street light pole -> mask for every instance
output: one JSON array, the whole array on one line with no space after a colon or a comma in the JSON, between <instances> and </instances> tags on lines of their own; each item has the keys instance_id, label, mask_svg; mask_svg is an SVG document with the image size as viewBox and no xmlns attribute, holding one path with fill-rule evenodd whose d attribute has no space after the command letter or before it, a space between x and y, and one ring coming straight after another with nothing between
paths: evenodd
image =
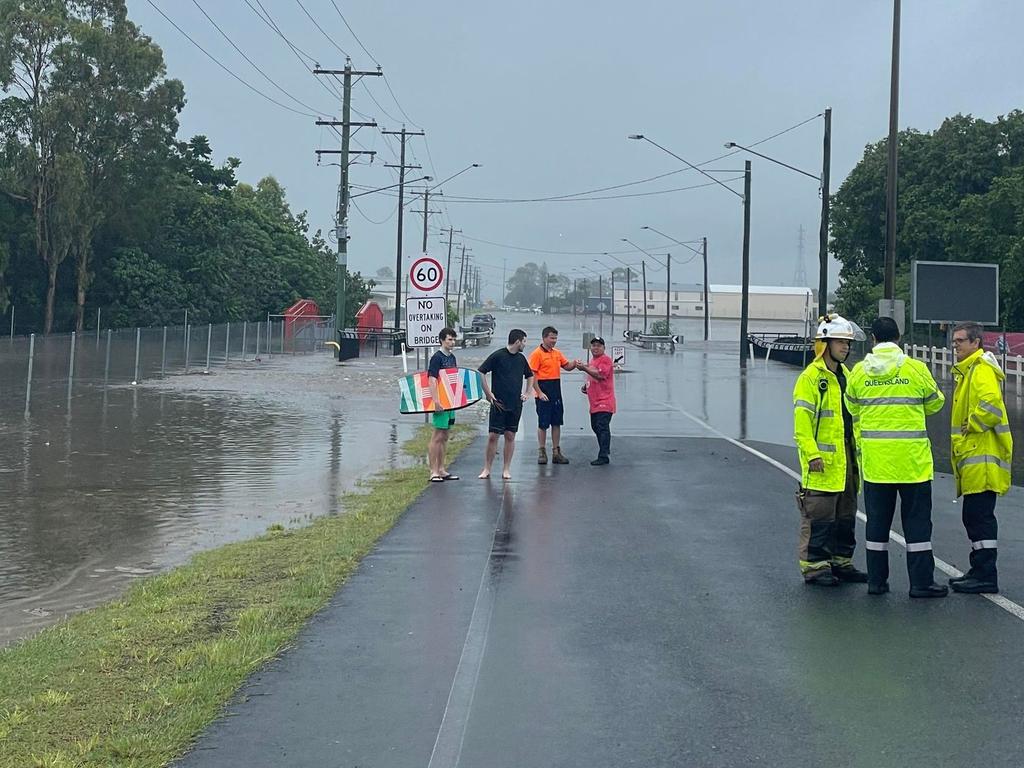
<instances>
[{"instance_id":1,"label":"street light pole","mask_svg":"<svg viewBox=\"0 0 1024 768\"><path fill-rule=\"evenodd\" d=\"M636 140L645 140L679 160L689 167L701 173L715 183L723 187L735 195L743 199L744 207L743 292L741 303L741 320L740 361L741 367L745 368L747 359L747 316L749 301L748 293L749 284L749 198L751 177L750 162L745 163L744 181L746 194L742 195L698 167L641 134L633 134L627 137Z\"/></svg>"},{"instance_id":2,"label":"street light pole","mask_svg":"<svg viewBox=\"0 0 1024 768\"><path fill-rule=\"evenodd\" d=\"M667 253L666 256L666 335L671 335L670 318L671 284L671 253Z\"/></svg>"},{"instance_id":3,"label":"street light pole","mask_svg":"<svg viewBox=\"0 0 1024 768\"><path fill-rule=\"evenodd\" d=\"M704 275L704 339L706 343L709 339L709 297L708 272L707 249L707 238L703 236L702 241L703 269Z\"/></svg>"},{"instance_id":4,"label":"street light pole","mask_svg":"<svg viewBox=\"0 0 1024 768\"><path fill-rule=\"evenodd\" d=\"M627 313L627 337L630 330L631 310L631 268L627 266L627 272L626 276L627 282L626 291Z\"/></svg>"},{"instance_id":5,"label":"street light pole","mask_svg":"<svg viewBox=\"0 0 1024 768\"><path fill-rule=\"evenodd\" d=\"M643 317L644 321L643 330L644 335L647 335L648 325L647 300L646 262L643 259L641 263L642 269L643 297Z\"/></svg>"},{"instance_id":6,"label":"street light pole","mask_svg":"<svg viewBox=\"0 0 1024 768\"><path fill-rule=\"evenodd\" d=\"M828 299L827 295L828 285L827 273L828 265L828 247L830 216L830 165L831 143L831 108L826 108L824 114L823 157L823 166L821 180L821 193L822 203L819 238L819 316L825 316L828 308Z\"/></svg>"},{"instance_id":7,"label":"street light pole","mask_svg":"<svg viewBox=\"0 0 1024 768\"><path fill-rule=\"evenodd\" d=\"M740 334L740 368L747 368L748 346L749 284L750 213L751 177L751 161L745 161L743 208L744 225L742 255L742 284Z\"/></svg>"},{"instance_id":8,"label":"street light pole","mask_svg":"<svg viewBox=\"0 0 1024 768\"><path fill-rule=\"evenodd\" d=\"M702 250L698 250L687 242L678 240L650 226L644 226L640 228L649 230L667 239L692 251L696 254L702 256L704 268L704 298L703 298L705 321L704 336L704 340L708 342L709 334L709 319L708 298L709 289L708 282L707 259L707 238L705 237L698 241L689 241L702 244Z\"/></svg>"},{"instance_id":9,"label":"street light pole","mask_svg":"<svg viewBox=\"0 0 1024 768\"><path fill-rule=\"evenodd\" d=\"M888 163L886 193L886 240L883 299L894 300L896 232L898 145L899 77L901 0L894 0L893 16L890 105L890 112L888 142Z\"/></svg>"}]
</instances>

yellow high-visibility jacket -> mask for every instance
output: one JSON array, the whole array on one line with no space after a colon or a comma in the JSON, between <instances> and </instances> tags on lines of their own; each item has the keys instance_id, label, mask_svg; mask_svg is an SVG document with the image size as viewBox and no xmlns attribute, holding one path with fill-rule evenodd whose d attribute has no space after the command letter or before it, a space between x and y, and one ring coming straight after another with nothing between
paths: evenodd
<instances>
[{"instance_id":1,"label":"yellow high-visibility jacket","mask_svg":"<svg viewBox=\"0 0 1024 768\"><path fill-rule=\"evenodd\" d=\"M796 380L793 393L794 417L794 440L798 449L802 472L802 486L806 489L839 493L845 489L847 474L842 395L837 377L825 364L822 358L818 357L806 367ZM810 460L821 458L824 464L824 472L809 472L808 465ZM850 371L842 365L843 373L849 381Z\"/></svg>"},{"instance_id":2,"label":"yellow high-visibility jacket","mask_svg":"<svg viewBox=\"0 0 1024 768\"><path fill-rule=\"evenodd\" d=\"M849 379L846 394L847 407L857 420L855 428L862 479L877 483L917 483L933 479L933 461L930 441L926 431L925 417L941 410L945 399L929 370L923 363L906 356L897 344L886 342L878 345L861 361L854 366Z\"/></svg>"},{"instance_id":3,"label":"yellow high-visibility jacket","mask_svg":"<svg viewBox=\"0 0 1024 768\"><path fill-rule=\"evenodd\" d=\"M1008 489L1011 481L1012 438L1000 384L1005 377L994 356L980 349L952 368L955 385L952 401L951 426L951 461L956 482L957 496L988 491L1004 494Z\"/></svg>"}]
</instances>

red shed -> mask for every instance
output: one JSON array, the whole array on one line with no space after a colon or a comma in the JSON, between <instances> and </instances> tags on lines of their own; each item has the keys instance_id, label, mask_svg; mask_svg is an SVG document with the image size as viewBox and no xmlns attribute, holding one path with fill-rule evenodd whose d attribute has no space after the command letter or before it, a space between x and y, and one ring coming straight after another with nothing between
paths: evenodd
<instances>
[{"instance_id":1,"label":"red shed","mask_svg":"<svg viewBox=\"0 0 1024 768\"><path fill-rule=\"evenodd\" d=\"M365 341L368 331L381 331L383 328L383 322L384 318L383 311L378 303L374 301L368 301L356 312L356 324L358 336L361 341Z\"/></svg>"},{"instance_id":2,"label":"red shed","mask_svg":"<svg viewBox=\"0 0 1024 768\"><path fill-rule=\"evenodd\" d=\"M320 313L318 305L312 299L301 299L284 312L284 331L286 339L291 339L305 328L317 322Z\"/></svg>"}]
</instances>

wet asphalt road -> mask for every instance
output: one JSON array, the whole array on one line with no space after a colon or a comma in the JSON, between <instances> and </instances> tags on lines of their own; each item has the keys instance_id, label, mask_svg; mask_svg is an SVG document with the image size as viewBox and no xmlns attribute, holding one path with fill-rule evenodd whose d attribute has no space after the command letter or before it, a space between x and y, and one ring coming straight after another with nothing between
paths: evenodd
<instances>
[{"instance_id":1,"label":"wet asphalt road","mask_svg":"<svg viewBox=\"0 0 1024 768\"><path fill-rule=\"evenodd\" d=\"M623 375L609 468L590 468L593 438L583 436L583 398L569 399L565 447L572 465L536 467L531 416L526 416L512 483L479 482L480 440L456 466L464 480L429 488L287 653L255 676L181 766L665 766L830 765L841 766L1017 766L1022 752L1020 651L1024 622L981 597L910 601L901 548L891 551L893 594L872 599L861 585L823 591L802 586L795 563L797 525L791 477L697 425L700 392L659 390L655 375L633 380ZM1022 492L1016 488L1000 502L1001 581L1006 597L1024 602ZM934 538L937 557L964 565L968 549L946 476L936 480ZM792 448L753 443L789 467L795 463Z\"/></svg>"}]
</instances>

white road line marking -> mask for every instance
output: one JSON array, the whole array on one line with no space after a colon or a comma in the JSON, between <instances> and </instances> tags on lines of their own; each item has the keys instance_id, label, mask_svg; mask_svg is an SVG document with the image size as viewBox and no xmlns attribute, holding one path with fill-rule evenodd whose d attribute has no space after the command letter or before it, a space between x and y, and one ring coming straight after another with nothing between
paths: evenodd
<instances>
[{"instance_id":1,"label":"white road line marking","mask_svg":"<svg viewBox=\"0 0 1024 768\"><path fill-rule=\"evenodd\" d=\"M491 548L482 575L465 641L427 768L457 768L487 643L496 596L497 583L493 574L495 545L502 526L507 523L506 502L509 489L507 483L503 488L499 513Z\"/></svg>"},{"instance_id":2,"label":"white road line marking","mask_svg":"<svg viewBox=\"0 0 1024 768\"><path fill-rule=\"evenodd\" d=\"M799 482L802 480L801 475L788 467L754 448L724 434L713 427L709 424L679 407L662 401L663 406L679 413L705 428L712 433L739 448L763 460ZM1024 607L1013 601L1001 595L984 594L980 595L1017 618L1024 621ZM959 577L964 574L961 570L935 556L935 564L937 568L952 577ZM905 538L896 531L890 530L890 539L906 549L906 543ZM857 518L866 523L866 516L863 511L858 510Z\"/></svg>"}]
</instances>

